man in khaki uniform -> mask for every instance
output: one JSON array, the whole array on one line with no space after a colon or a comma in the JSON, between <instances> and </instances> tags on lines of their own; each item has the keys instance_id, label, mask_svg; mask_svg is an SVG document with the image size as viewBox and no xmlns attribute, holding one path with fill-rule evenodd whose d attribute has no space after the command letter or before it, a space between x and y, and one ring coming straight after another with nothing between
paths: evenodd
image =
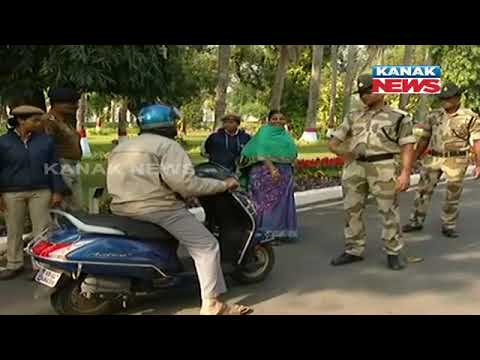
<instances>
[{"instance_id":1,"label":"man in khaki uniform","mask_svg":"<svg viewBox=\"0 0 480 360\"><path fill-rule=\"evenodd\" d=\"M414 156L414 145L413 126L411 118L403 111L384 105L384 94L371 94L372 83L370 75L361 75L358 80L358 91L362 101L367 106L364 110L353 112L348 115L341 126L337 129L329 143L330 150L344 158L346 163L342 178L342 185L344 193L344 207L346 215L346 224L345 229L346 245L344 253L331 261L334 266L342 265L362 260L366 241L366 234L363 216L367 197L370 192L376 199L383 224L384 249L387 253L388 267L394 270L401 270L405 265L400 261L399 254L403 246L400 231L400 219L397 194L408 189L410 182L410 177ZM341 151L343 146L348 144L348 149ZM401 169L397 161L401 160Z\"/></svg>"},{"instance_id":2,"label":"man in khaki uniform","mask_svg":"<svg viewBox=\"0 0 480 360\"><path fill-rule=\"evenodd\" d=\"M46 133L54 138L57 152L57 156L60 162L63 179L68 188L68 192L65 196L62 206L65 210L75 211L83 209L82 190L80 178L80 161L82 158L82 152L80 144L80 136L76 130L76 115L79 104L80 94L75 90L68 88L52 88L48 94L50 101L51 108L49 112L50 117L45 123L44 129Z\"/></svg>"},{"instance_id":3,"label":"man in khaki uniform","mask_svg":"<svg viewBox=\"0 0 480 360\"><path fill-rule=\"evenodd\" d=\"M461 107L461 89L453 83L448 83L443 88L439 97L441 101L441 108L431 112L416 125L416 131L420 137L416 152L417 157L424 153L429 144L433 154L425 158L422 163L421 177L418 190L415 197L413 211L410 217L410 223L403 227L404 232L422 231L426 215L429 208L434 190L441 176L445 173L447 180L447 196L442 211L442 233L448 237L457 237L456 224L459 214L459 203L463 188L463 181L469 162L468 158L469 154L470 142L474 144L477 156L477 163L480 158L478 149L480 144L480 120L477 114L468 109ZM480 175L480 166L477 165L476 175Z\"/></svg>"}]
</instances>

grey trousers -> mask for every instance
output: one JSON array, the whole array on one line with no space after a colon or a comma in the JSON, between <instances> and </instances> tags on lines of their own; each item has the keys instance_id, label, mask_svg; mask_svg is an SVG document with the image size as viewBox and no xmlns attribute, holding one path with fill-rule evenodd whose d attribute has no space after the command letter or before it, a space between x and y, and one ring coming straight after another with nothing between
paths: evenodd
<instances>
[{"instance_id":1,"label":"grey trousers","mask_svg":"<svg viewBox=\"0 0 480 360\"><path fill-rule=\"evenodd\" d=\"M184 246L194 261L200 284L202 299L210 299L218 296L227 291L226 285L221 267L219 243L215 237L210 233L206 227L197 220L195 216L186 209L180 209L171 211L160 211L143 215L135 216L136 219L151 222L160 225L179 241L180 244Z\"/></svg>"},{"instance_id":2,"label":"grey trousers","mask_svg":"<svg viewBox=\"0 0 480 360\"><path fill-rule=\"evenodd\" d=\"M7 269L16 270L24 265L24 250L23 234L24 230L26 213L28 209L33 228L33 235L36 236L42 232L49 224L51 219L49 213L51 197L51 190L39 190L35 191L6 193L2 194L6 207L7 245Z\"/></svg>"}]
</instances>

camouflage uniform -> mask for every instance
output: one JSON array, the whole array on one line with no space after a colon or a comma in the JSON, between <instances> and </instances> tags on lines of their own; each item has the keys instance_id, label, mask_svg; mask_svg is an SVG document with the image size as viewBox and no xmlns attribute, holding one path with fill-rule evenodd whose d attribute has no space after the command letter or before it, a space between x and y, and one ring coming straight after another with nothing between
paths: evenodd
<instances>
[{"instance_id":1,"label":"camouflage uniform","mask_svg":"<svg viewBox=\"0 0 480 360\"><path fill-rule=\"evenodd\" d=\"M385 105L381 109L351 112L334 134L335 138L348 144L348 150L355 154L356 160L344 167L342 179L342 185L344 193L344 206L346 217L345 235L346 239L346 247L345 252L350 255L361 256L365 248L366 236L363 214L368 194L371 193L376 199L383 224L383 231L384 249L388 255L398 255L403 246L400 231L400 219L397 194L395 190L396 180L400 170L398 161L402 146L408 144L415 144L412 119L404 112ZM376 161L372 157L395 155L393 158Z\"/></svg>"},{"instance_id":2,"label":"camouflage uniform","mask_svg":"<svg viewBox=\"0 0 480 360\"><path fill-rule=\"evenodd\" d=\"M422 163L421 177L414 201L414 209L410 217L410 225L419 226L423 225L432 197L435 187L444 172L447 179L447 196L442 211L441 219L444 229L454 229L459 215L459 203L463 188L463 182L469 161L469 141L480 140L480 122L477 114L468 109L460 108L453 114L449 114L442 108L428 114L425 119L416 125L416 130L421 138L430 139L430 147L432 151L432 156L427 156Z\"/></svg>"}]
</instances>

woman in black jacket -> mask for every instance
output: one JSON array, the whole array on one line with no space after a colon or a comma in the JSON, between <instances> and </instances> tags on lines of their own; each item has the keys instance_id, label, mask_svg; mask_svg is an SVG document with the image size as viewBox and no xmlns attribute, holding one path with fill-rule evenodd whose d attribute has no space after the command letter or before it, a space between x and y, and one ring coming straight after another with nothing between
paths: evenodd
<instances>
[{"instance_id":1,"label":"woman in black jacket","mask_svg":"<svg viewBox=\"0 0 480 360\"><path fill-rule=\"evenodd\" d=\"M54 140L40 131L45 112L41 108L25 105L14 108L11 112L14 118L9 119L10 130L0 137L0 211L4 212L7 226L7 269L0 272L0 280L7 280L12 279L19 275L24 269L23 236L25 216L28 209L33 228L33 235L39 235L50 223L49 208L57 206L62 202L62 193L66 190L60 172L60 166L55 156Z\"/></svg>"}]
</instances>

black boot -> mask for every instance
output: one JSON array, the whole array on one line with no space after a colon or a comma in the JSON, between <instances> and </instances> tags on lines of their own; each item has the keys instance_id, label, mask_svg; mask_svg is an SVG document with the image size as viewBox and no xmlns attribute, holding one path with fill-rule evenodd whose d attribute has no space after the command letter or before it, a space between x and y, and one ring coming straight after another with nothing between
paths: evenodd
<instances>
[{"instance_id":1,"label":"black boot","mask_svg":"<svg viewBox=\"0 0 480 360\"><path fill-rule=\"evenodd\" d=\"M364 257L352 255L347 253L342 253L341 255L331 261L331 265L335 266L339 266L352 263L355 262L362 261Z\"/></svg>"},{"instance_id":2,"label":"black boot","mask_svg":"<svg viewBox=\"0 0 480 360\"><path fill-rule=\"evenodd\" d=\"M24 270L23 266L22 268L17 269L15 270L7 269L0 272L0 281L5 280L10 280L15 278L21 274Z\"/></svg>"},{"instance_id":3,"label":"black boot","mask_svg":"<svg viewBox=\"0 0 480 360\"><path fill-rule=\"evenodd\" d=\"M458 238L459 236L458 232L454 229L450 228L442 228L442 234L447 237L452 238Z\"/></svg>"},{"instance_id":4,"label":"black boot","mask_svg":"<svg viewBox=\"0 0 480 360\"><path fill-rule=\"evenodd\" d=\"M410 223L405 225L404 225L402 229L404 233L415 232L420 231L423 229L423 225L422 225L418 223L413 223L415 224Z\"/></svg>"},{"instance_id":5,"label":"black boot","mask_svg":"<svg viewBox=\"0 0 480 360\"><path fill-rule=\"evenodd\" d=\"M388 255L387 257L388 263L388 267L393 270L401 270L405 268L405 265L402 264L400 260L400 256L398 255Z\"/></svg>"}]
</instances>

